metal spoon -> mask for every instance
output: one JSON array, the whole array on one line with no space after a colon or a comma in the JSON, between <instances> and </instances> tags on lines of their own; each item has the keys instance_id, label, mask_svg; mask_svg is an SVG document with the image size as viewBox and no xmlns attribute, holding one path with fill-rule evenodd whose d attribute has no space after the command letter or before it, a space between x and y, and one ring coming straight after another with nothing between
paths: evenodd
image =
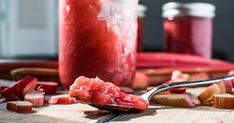
<instances>
[{"instance_id":1,"label":"metal spoon","mask_svg":"<svg viewBox=\"0 0 234 123\"><path fill-rule=\"evenodd\" d=\"M164 91L177 88L186 87L190 87L206 85L211 84L217 83L221 81L222 80L230 80L234 79L234 75L230 75L230 76L221 77L212 79L201 80L191 81L178 82L167 84L163 84L155 87L149 91L144 94L141 95L141 97L145 100L149 102L152 97L157 94L163 91ZM101 109L108 110L114 112L125 112L134 110L138 110L133 107L129 106L115 105L111 104L102 106L91 103L90 104L88 104L92 106Z\"/></svg>"}]
</instances>

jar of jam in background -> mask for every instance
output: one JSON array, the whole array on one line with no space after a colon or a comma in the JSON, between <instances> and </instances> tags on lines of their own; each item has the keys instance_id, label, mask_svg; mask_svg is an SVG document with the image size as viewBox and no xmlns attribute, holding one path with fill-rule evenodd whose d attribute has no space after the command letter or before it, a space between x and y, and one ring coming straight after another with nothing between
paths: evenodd
<instances>
[{"instance_id":1,"label":"jar of jam in background","mask_svg":"<svg viewBox=\"0 0 234 123\"><path fill-rule=\"evenodd\" d=\"M213 26L213 22L212 22L215 15L215 6L211 4L207 3L184 3L171 2L164 4L162 8L163 12L163 14L162 15L164 19L164 35L165 51L170 52L189 54L191 54L201 56L207 58L211 58L212 54L212 42Z\"/></svg>"},{"instance_id":2,"label":"jar of jam in background","mask_svg":"<svg viewBox=\"0 0 234 123\"><path fill-rule=\"evenodd\" d=\"M137 10L138 22L137 37L137 52L141 52L143 49L143 42L144 26L144 20L146 16L147 7L145 5L139 4Z\"/></svg>"},{"instance_id":3,"label":"jar of jam in background","mask_svg":"<svg viewBox=\"0 0 234 123\"><path fill-rule=\"evenodd\" d=\"M135 77L136 55L136 45L137 23L137 12L138 0L68 0L60 0L59 5L59 73L62 85L67 88L72 84L76 78L80 76L93 77L98 77L102 80L112 82L117 85L127 86L131 86Z\"/></svg>"}]
</instances>

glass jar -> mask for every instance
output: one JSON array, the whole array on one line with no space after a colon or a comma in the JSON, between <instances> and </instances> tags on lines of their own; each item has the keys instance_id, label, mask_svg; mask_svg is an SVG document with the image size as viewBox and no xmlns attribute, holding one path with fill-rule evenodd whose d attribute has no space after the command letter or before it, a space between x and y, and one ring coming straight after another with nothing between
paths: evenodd
<instances>
[{"instance_id":1,"label":"glass jar","mask_svg":"<svg viewBox=\"0 0 234 123\"><path fill-rule=\"evenodd\" d=\"M137 52L141 52L143 48L143 40L144 26L144 20L146 15L147 7L144 5L141 4L139 5L138 6L137 12L138 16L138 22L137 37Z\"/></svg>"},{"instance_id":2,"label":"glass jar","mask_svg":"<svg viewBox=\"0 0 234 123\"><path fill-rule=\"evenodd\" d=\"M171 3L167 3L161 8L163 9L163 13L162 15L164 19L164 33L165 51L170 52L189 54L191 54L201 56L207 58L211 58L212 54L212 39L213 27L212 22L215 15L215 6L211 4L205 3L183 3L169 2Z\"/></svg>"},{"instance_id":3,"label":"glass jar","mask_svg":"<svg viewBox=\"0 0 234 123\"><path fill-rule=\"evenodd\" d=\"M136 42L137 20L137 12L138 0L69 0L60 0L59 5L59 73L62 85L67 88L71 85L78 76L94 77L98 77L102 80L112 82L117 85L126 86L131 86L135 75L136 57Z\"/></svg>"}]
</instances>

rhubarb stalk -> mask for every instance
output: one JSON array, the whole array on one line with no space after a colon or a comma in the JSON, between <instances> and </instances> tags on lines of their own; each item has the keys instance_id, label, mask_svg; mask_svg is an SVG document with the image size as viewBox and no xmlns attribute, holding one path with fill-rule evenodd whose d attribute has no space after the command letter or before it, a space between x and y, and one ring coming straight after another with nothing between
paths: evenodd
<instances>
[{"instance_id":1,"label":"rhubarb stalk","mask_svg":"<svg viewBox=\"0 0 234 123\"><path fill-rule=\"evenodd\" d=\"M223 109L234 109L234 96L230 94L214 94L213 103L213 107Z\"/></svg>"},{"instance_id":2,"label":"rhubarb stalk","mask_svg":"<svg viewBox=\"0 0 234 123\"><path fill-rule=\"evenodd\" d=\"M183 66L181 67L188 66L193 66L197 67L206 66L215 66L232 67L233 69L234 65L232 63L220 60L212 59L207 59L200 57L192 55L179 54L171 53L138 53L137 56L137 67L140 68L150 68L154 67L155 68L172 67L176 67Z\"/></svg>"},{"instance_id":3,"label":"rhubarb stalk","mask_svg":"<svg viewBox=\"0 0 234 123\"><path fill-rule=\"evenodd\" d=\"M44 94L46 93L39 91L31 91L25 94L25 101L28 101L32 103L33 105L34 106L39 107L44 106L44 101L45 99Z\"/></svg>"},{"instance_id":4,"label":"rhubarb stalk","mask_svg":"<svg viewBox=\"0 0 234 123\"><path fill-rule=\"evenodd\" d=\"M153 101L157 104L167 105L170 106L185 107L194 107L195 105L195 104L192 99L188 94L160 94L162 95L157 95L153 97Z\"/></svg>"},{"instance_id":5,"label":"rhubarb stalk","mask_svg":"<svg viewBox=\"0 0 234 123\"><path fill-rule=\"evenodd\" d=\"M12 102L7 102L6 108L11 111L13 111L19 113L28 113L32 112L32 105L33 107L32 103L31 103L27 101L10 101Z\"/></svg>"}]
</instances>

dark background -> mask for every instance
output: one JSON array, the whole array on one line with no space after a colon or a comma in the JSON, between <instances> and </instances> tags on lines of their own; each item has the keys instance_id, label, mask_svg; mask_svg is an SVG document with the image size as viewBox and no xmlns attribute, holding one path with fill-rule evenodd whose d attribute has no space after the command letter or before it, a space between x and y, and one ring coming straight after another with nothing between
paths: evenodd
<instances>
[{"instance_id":1,"label":"dark background","mask_svg":"<svg viewBox=\"0 0 234 123\"><path fill-rule=\"evenodd\" d=\"M234 1L232 0L205 0L201 1L195 0L182 0L178 1L160 0L141 0L140 3L147 6L148 8L147 15L145 19L145 23L144 42L143 47L144 45L144 51L162 51L163 49L163 30L162 23L163 23L161 15L162 12L161 7L164 3L171 2L205 2L214 4L216 7L216 16L214 19L214 24L213 45L213 57L218 58L234 61L234 30L233 32L234 26Z\"/></svg>"}]
</instances>

